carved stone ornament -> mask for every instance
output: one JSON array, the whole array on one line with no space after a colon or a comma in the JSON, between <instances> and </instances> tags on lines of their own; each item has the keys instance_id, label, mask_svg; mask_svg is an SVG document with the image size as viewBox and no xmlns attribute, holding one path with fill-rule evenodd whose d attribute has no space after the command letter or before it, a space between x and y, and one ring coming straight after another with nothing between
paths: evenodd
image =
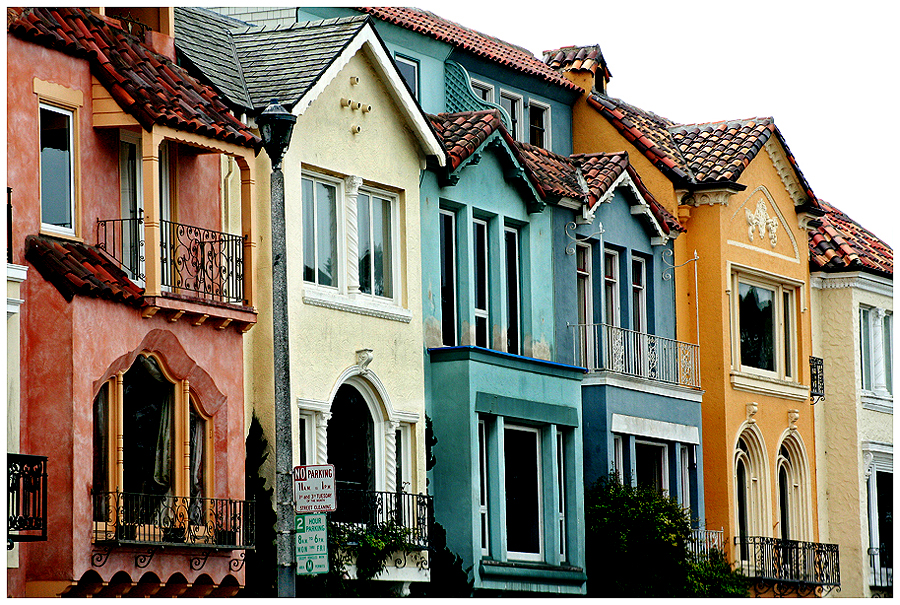
<instances>
[{"instance_id":1,"label":"carved stone ornament","mask_svg":"<svg viewBox=\"0 0 900 605\"><path fill-rule=\"evenodd\" d=\"M798 430L796 425L799 420L800 415L799 410L789 410L788 412L789 430L793 433Z\"/></svg>"},{"instance_id":2,"label":"carved stone ornament","mask_svg":"<svg viewBox=\"0 0 900 605\"><path fill-rule=\"evenodd\" d=\"M771 246L774 248L777 243L777 229L778 223L776 218L769 217L764 199L760 199L757 204L755 212L751 214L750 210L745 210L747 221L749 226L748 231L749 241L754 242L754 230L756 230L761 238L768 233Z\"/></svg>"},{"instance_id":3,"label":"carved stone ornament","mask_svg":"<svg viewBox=\"0 0 900 605\"><path fill-rule=\"evenodd\" d=\"M874 454L871 452L864 452L864 463L865 475L866 479L869 479L874 468Z\"/></svg>"},{"instance_id":4,"label":"carved stone ornament","mask_svg":"<svg viewBox=\"0 0 900 605\"><path fill-rule=\"evenodd\" d=\"M746 403L747 420L748 424L755 424L756 422L754 417L758 411L758 404L754 402Z\"/></svg>"},{"instance_id":5,"label":"carved stone ornament","mask_svg":"<svg viewBox=\"0 0 900 605\"><path fill-rule=\"evenodd\" d=\"M356 360L361 374L364 375L368 372L367 368L374 358L374 354L372 349L362 349L356 351Z\"/></svg>"}]
</instances>

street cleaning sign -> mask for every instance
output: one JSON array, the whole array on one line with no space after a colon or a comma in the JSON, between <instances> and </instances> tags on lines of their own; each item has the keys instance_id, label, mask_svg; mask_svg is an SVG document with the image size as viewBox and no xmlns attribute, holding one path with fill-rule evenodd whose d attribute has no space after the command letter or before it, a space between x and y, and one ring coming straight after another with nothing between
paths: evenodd
<instances>
[{"instance_id":1,"label":"street cleaning sign","mask_svg":"<svg viewBox=\"0 0 900 605\"><path fill-rule=\"evenodd\" d=\"M304 514L330 512L336 510L335 481L334 465L307 465L294 467L293 478L295 513L299 515Z\"/></svg>"},{"instance_id":2,"label":"street cleaning sign","mask_svg":"<svg viewBox=\"0 0 900 605\"><path fill-rule=\"evenodd\" d=\"M297 575L306 575L327 573L329 569L328 557L326 516L323 512L319 514L295 515Z\"/></svg>"}]
</instances>

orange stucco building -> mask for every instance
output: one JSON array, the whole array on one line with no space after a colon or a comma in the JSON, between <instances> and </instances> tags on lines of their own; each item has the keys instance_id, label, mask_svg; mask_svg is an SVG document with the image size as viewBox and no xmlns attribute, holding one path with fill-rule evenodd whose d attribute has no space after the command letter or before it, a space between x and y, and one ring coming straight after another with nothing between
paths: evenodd
<instances>
[{"instance_id":1,"label":"orange stucco building","mask_svg":"<svg viewBox=\"0 0 900 605\"><path fill-rule=\"evenodd\" d=\"M651 193L681 221L687 232L675 242L674 273L676 284L678 339L700 344L706 520L708 530L724 529L727 556L751 577L768 581L757 585L757 592L797 590L801 593L818 592L838 584L836 546L819 544L816 495L815 422L810 398L812 341L808 239L809 222L824 214L771 117L700 124L679 124L610 96L605 92L610 74L598 47L573 47L545 53L545 61L590 92L573 107L574 152L579 153L625 151Z\"/></svg>"}]
</instances>

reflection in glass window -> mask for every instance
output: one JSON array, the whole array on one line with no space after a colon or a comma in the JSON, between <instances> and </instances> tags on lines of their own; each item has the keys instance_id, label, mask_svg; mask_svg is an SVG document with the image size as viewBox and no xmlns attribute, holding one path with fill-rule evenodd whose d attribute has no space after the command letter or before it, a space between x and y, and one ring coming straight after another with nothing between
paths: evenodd
<instances>
[{"instance_id":1,"label":"reflection in glass window","mask_svg":"<svg viewBox=\"0 0 900 605\"><path fill-rule=\"evenodd\" d=\"M74 176L73 151L74 145L72 128L73 112L42 104L40 108L40 171L41 223L71 232L74 228L73 224L74 204Z\"/></svg>"},{"instance_id":2,"label":"reflection in glass window","mask_svg":"<svg viewBox=\"0 0 900 605\"><path fill-rule=\"evenodd\" d=\"M360 192L357 198L358 212L358 257L359 287L361 292L389 298L393 297L392 248L392 204L391 200Z\"/></svg>"},{"instance_id":3,"label":"reflection in glass window","mask_svg":"<svg viewBox=\"0 0 900 605\"><path fill-rule=\"evenodd\" d=\"M307 178L302 178L304 257L304 280L324 286L337 287L337 209L336 205L337 191L334 185Z\"/></svg>"},{"instance_id":4,"label":"reflection in glass window","mask_svg":"<svg viewBox=\"0 0 900 605\"><path fill-rule=\"evenodd\" d=\"M774 297L774 291L750 284L741 283L739 288L740 304L740 349L742 365L771 371L775 371L775 354L774 331L775 320Z\"/></svg>"}]
</instances>

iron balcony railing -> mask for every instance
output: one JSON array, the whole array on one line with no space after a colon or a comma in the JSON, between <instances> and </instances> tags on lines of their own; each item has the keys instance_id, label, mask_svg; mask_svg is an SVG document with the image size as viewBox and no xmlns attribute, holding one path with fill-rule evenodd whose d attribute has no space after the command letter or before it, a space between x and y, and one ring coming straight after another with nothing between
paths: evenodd
<instances>
[{"instance_id":1,"label":"iron balcony railing","mask_svg":"<svg viewBox=\"0 0 900 605\"><path fill-rule=\"evenodd\" d=\"M243 237L165 220L160 220L161 287L171 291L188 293L220 302L233 303L242 303L244 299L243 276ZM97 244L114 258L132 278L141 281L145 279L145 250L143 218L98 220Z\"/></svg>"},{"instance_id":2,"label":"iron balcony railing","mask_svg":"<svg viewBox=\"0 0 900 605\"><path fill-rule=\"evenodd\" d=\"M393 523L408 530L408 543L424 550L430 547L430 527L433 517L433 496L398 492L369 491L344 488L339 488L336 492L336 510L329 514L333 522L354 525L363 530L369 526Z\"/></svg>"},{"instance_id":3,"label":"iron balcony railing","mask_svg":"<svg viewBox=\"0 0 900 605\"><path fill-rule=\"evenodd\" d=\"M608 371L698 389L700 384L699 346L663 337L606 324L575 324L576 334L574 349L576 364L586 368L589 372Z\"/></svg>"},{"instance_id":4,"label":"iron balcony railing","mask_svg":"<svg viewBox=\"0 0 900 605\"><path fill-rule=\"evenodd\" d=\"M809 586L835 587L840 586L840 570L838 545L798 541L756 536L735 537L740 570L747 577L762 581L781 583L791 583Z\"/></svg>"},{"instance_id":5,"label":"iron balcony railing","mask_svg":"<svg viewBox=\"0 0 900 605\"><path fill-rule=\"evenodd\" d=\"M158 545L251 550L255 548L255 527L254 502L228 499L185 497L116 492L93 493L94 542L100 544L123 544Z\"/></svg>"},{"instance_id":6,"label":"iron balcony railing","mask_svg":"<svg viewBox=\"0 0 900 605\"><path fill-rule=\"evenodd\" d=\"M713 550L724 553L724 530L692 529L691 538L688 544L688 548L691 555L696 559L709 559Z\"/></svg>"},{"instance_id":7,"label":"iron balcony railing","mask_svg":"<svg viewBox=\"0 0 900 605\"><path fill-rule=\"evenodd\" d=\"M870 566L870 578L869 583L870 587L883 590L888 589L892 591L892 554L891 549L885 548L883 544L881 548L869 548L868 551Z\"/></svg>"},{"instance_id":8,"label":"iron balcony railing","mask_svg":"<svg viewBox=\"0 0 900 605\"><path fill-rule=\"evenodd\" d=\"M47 457L32 455L8 453L8 548L12 550L14 542L47 541Z\"/></svg>"}]
</instances>

